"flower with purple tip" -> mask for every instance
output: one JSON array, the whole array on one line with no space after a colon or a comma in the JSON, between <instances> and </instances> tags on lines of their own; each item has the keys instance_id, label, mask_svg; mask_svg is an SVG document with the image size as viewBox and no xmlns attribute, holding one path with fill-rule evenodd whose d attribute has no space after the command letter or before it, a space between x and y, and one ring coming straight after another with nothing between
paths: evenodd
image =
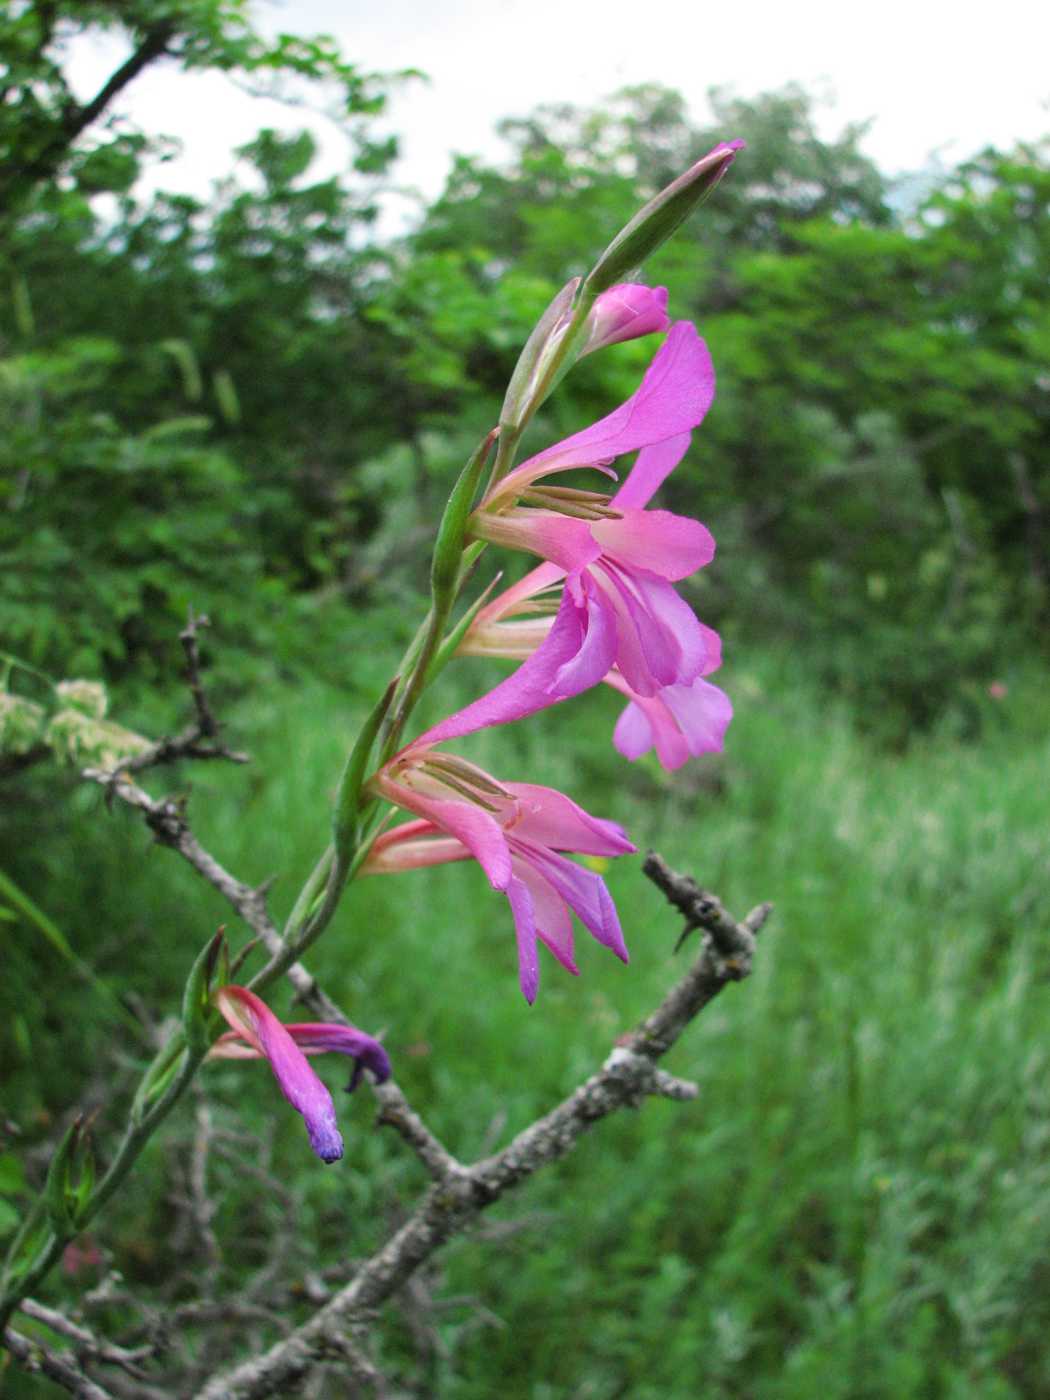
<instances>
[{"instance_id":1,"label":"flower with purple tip","mask_svg":"<svg viewBox=\"0 0 1050 1400\"><path fill-rule=\"evenodd\" d=\"M391 1069L388 1053L376 1039L350 1026L332 1023L283 1024L257 995L242 986L227 985L214 992L214 1003L232 1029L218 1038L208 1055L215 1058L267 1058L282 1093L304 1119L312 1149L327 1164L343 1156L343 1141L337 1126L333 1101L329 1092L308 1063L307 1055L328 1052L342 1053L355 1060L348 1090L353 1091L366 1067L379 1083L390 1077Z\"/></svg>"}]
</instances>

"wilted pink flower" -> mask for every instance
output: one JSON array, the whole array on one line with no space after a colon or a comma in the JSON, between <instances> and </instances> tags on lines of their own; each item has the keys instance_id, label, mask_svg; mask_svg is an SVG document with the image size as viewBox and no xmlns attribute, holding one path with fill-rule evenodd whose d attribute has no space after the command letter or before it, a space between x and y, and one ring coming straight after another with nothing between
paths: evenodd
<instances>
[{"instance_id":1,"label":"wilted pink flower","mask_svg":"<svg viewBox=\"0 0 1050 1400\"><path fill-rule=\"evenodd\" d=\"M671 324L667 315L668 290L664 287L652 288L641 284L625 283L611 287L597 297L587 319L588 336L580 353L581 357L601 348L649 334L666 332Z\"/></svg>"},{"instance_id":2,"label":"wilted pink flower","mask_svg":"<svg viewBox=\"0 0 1050 1400\"><path fill-rule=\"evenodd\" d=\"M383 873L471 858L478 861L494 889L506 894L513 913L517 937L520 986L529 1003L535 999L539 976L537 940L542 941L568 970L575 973L571 910L597 940L626 962L627 953L614 904L601 877L565 858L564 851L601 856L623 855L636 849L618 824L593 817L556 790L532 784L499 782L466 760L436 751L428 745L412 744L371 780L376 793L420 818L382 834L373 845L363 868L365 873Z\"/></svg>"},{"instance_id":3,"label":"wilted pink flower","mask_svg":"<svg viewBox=\"0 0 1050 1400\"><path fill-rule=\"evenodd\" d=\"M283 1024L259 997L244 987L229 985L219 988L214 995L215 1004L232 1029L221 1036L208 1054L220 1058L267 1058L283 1095L304 1118L313 1151L325 1162L331 1162L343 1156L343 1140L336 1124L334 1105L330 1093L309 1065L306 1055L330 1051L350 1056L356 1062L348 1088L353 1091L365 1066L380 1083L390 1077L391 1069L388 1054L379 1042L354 1027L331 1023Z\"/></svg>"}]
</instances>

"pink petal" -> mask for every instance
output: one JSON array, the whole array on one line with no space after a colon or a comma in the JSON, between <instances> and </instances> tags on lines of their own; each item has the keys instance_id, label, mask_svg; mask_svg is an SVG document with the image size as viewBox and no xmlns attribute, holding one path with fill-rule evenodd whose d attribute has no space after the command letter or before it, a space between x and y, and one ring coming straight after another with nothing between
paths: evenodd
<instances>
[{"instance_id":1,"label":"pink petal","mask_svg":"<svg viewBox=\"0 0 1050 1400\"><path fill-rule=\"evenodd\" d=\"M721 638L717 632L701 622L700 627L704 645L705 657L700 674L707 675L719 669L722 663L722 651Z\"/></svg>"},{"instance_id":2,"label":"pink petal","mask_svg":"<svg viewBox=\"0 0 1050 1400\"><path fill-rule=\"evenodd\" d=\"M640 694L651 695L664 686L691 678L699 672L705 656L700 624L689 607L664 580L620 569L610 560L602 569L594 571L592 577L617 615L617 664L632 689Z\"/></svg>"},{"instance_id":3,"label":"pink petal","mask_svg":"<svg viewBox=\"0 0 1050 1400\"><path fill-rule=\"evenodd\" d=\"M653 333L661 333L668 330L670 323L666 313L668 294L666 287L651 288L642 284L625 283L611 287L597 297L588 317L588 337L580 357L600 348Z\"/></svg>"},{"instance_id":4,"label":"pink petal","mask_svg":"<svg viewBox=\"0 0 1050 1400\"><path fill-rule=\"evenodd\" d=\"M605 554L613 557L626 566L643 569L670 581L677 581L690 575L710 562L715 552L715 542L707 528L698 521L661 510L628 510L621 519L604 519L591 524L591 533Z\"/></svg>"},{"instance_id":5,"label":"pink petal","mask_svg":"<svg viewBox=\"0 0 1050 1400\"><path fill-rule=\"evenodd\" d=\"M617 647L617 630L615 613L599 589L594 588L588 572L569 576L563 595L562 607L573 608L581 631L581 640L577 651L559 667L551 682L551 690L559 698L567 698L581 693L601 681L615 662Z\"/></svg>"},{"instance_id":6,"label":"pink petal","mask_svg":"<svg viewBox=\"0 0 1050 1400\"><path fill-rule=\"evenodd\" d=\"M510 857L500 825L489 813L465 801L437 799L382 774L377 784L384 797L406 810L414 811L461 842L482 867L494 889L505 891L511 876Z\"/></svg>"},{"instance_id":7,"label":"pink petal","mask_svg":"<svg viewBox=\"0 0 1050 1400\"><path fill-rule=\"evenodd\" d=\"M494 493L500 498L519 494L525 485L538 477L576 467L606 463L623 454L685 433L700 424L714 397L714 371L707 348L690 322L680 321L673 325L665 342L652 361L638 390L620 407L596 423L525 462L498 483Z\"/></svg>"},{"instance_id":8,"label":"pink petal","mask_svg":"<svg viewBox=\"0 0 1050 1400\"><path fill-rule=\"evenodd\" d=\"M537 566L516 583L509 587L482 608L477 616L479 622L496 622L519 610L520 606L563 578L566 570L548 561Z\"/></svg>"},{"instance_id":9,"label":"pink petal","mask_svg":"<svg viewBox=\"0 0 1050 1400\"><path fill-rule=\"evenodd\" d=\"M537 934L561 964L573 975L579 975L574 959L574 945L572 921L567 905L549 883L530 864L515 856L513 863L516 874L528 890L532 901L534 921Z\"/></svg>"},{"instance_id":10,"label":"pink petal","mask_svg":"<svg viewBox=\"0 0 1050 1400\"><path fill-rule=\"evenodd\" d=\"M609 948L625 963L629 960L615 906L601 877L577 865L565 857L545 850L531 843L514 841L515 852L523 857L552 885L598 942Z\"/></svg>"},{"instance_id":11,"label":"pink petal","mask_svg":"<svg viewBox=\"0 0 1050 1400\"><path fill-rule=\"evenodd\" d=\"M539 970L537 951L537 937L532 898L529 890L520 878L514 877L509 881L506 891L514 919L517 940L519 967L519 981L523 995L530 1006L534 1001L538 990Z\"/></svg>"},{"instance_id":12,"label":"pink petal","mask_svg":"<svg viewBox=\"0 0 1050 1400\"><path fill-rule=\"evenodd\" d=\"M504 787L517 799L519 805L513 827L507 828L508 839L513 836L554 849L603 856L615 856L632 853L637 849L617 823L592 816L561 792L545 786L523 783L505 783Z\"/></svg>"},{"instance_id":13,"label":"pink petal","mask_svg":"<svg viewBox=\"0 0 1050 1400\"><path fill-rule=\"evenodd\" d=\"M611 503L615 508L623 510L644 508L662 483L681 460L688 448L691 438L691 433L683 433L642 449L623 484L613 497Z\"/></svg>"},{"instance_id":14,"label":"pink petal","mask_svg":"<svg viewBox=\"0 0 1050 1400\"><path fill-rule=\"evenodd\" d=\"M620 717L614 732L614 746L632 762L655 745L660 764L668 771L675 771L691 757L723 749L725 732L732 717L732 706L727 696L718 688L699 678L690 685L672 685L649 697L634 694L621 678L610 677L610 683L633 698Z\"/></svg>"},{"instance_id":15,"label":"pink petal","mask_svg":"<svg viewBox=\"0 0 1050 1400\"><path fill-rule=\"evenodd\" d=\"M590 671L578 677L579 687L562 694L553 692L555 680L563 667L574 662L586 640L583 623L573 599L566 592L546 641L513 673L484 696L425 731L411 746L434 744L473 733L481 729L511 722L529 716L597 682L602 677ZM593 663L596 668L603 663L600 655Z\"/></svg>"},{"instance_id":16,"label":"pink petal","mask_svg":"<svg viewBox=\"0 0 1050 1400\"><path fill-rule=\"evenodd\" d=\"M630 761L634 761L645 753L653 746L654 740L653 727L642 704L631 701L620 714L614 729L613 743L617 750Z\"/></svg>"},{"instance_id":17,"label":"pink petal","mask_svg":"<svg viewBox=\"0 0 1050 1400\"><path fill-rule=\"evenodd\" d=\"M471 859L471 852L457 839L442 832L431 821L419 820L401 824L383 833L373 841L361 869L362 874L398 873L406 870Z\"/></svg>"},{"instance_id":18,"label":"pink petal","mask_svg":"<svg viewBox=\"0 0 1050 1400\"><path fill-rule=\"evenodd\" d=\"M719 688L699 678L689 686L672 686L663 698L687 741L692 754L721 751L724 745L724 736L733 715L732 705L728 696Z\"/></svg>"},{"instance_id":19,"label":"pink petal","mask_svg":"<svg viewBox=\"0 0 1050 1400\"><path fill-rule=\"evenodd\" d=\"M480 509L470 517L470 527L477 537L509 548L531 552L567 571L583 567L600 556L601 551L586 521L545 510L523 507L517 507L501 514Z\"/></svg>"}]
</instances>

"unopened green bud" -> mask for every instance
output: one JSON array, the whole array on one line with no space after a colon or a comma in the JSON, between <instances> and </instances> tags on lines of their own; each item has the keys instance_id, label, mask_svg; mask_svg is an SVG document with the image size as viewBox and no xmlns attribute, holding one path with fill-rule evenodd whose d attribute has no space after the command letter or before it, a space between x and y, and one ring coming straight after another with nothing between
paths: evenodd
<instances>
[{"instance_id":1,"label":"unopened green bud","mask_svg":"<svg viewBox=\"0 0 1050 1400\"><path fill-rule=\"evenodd\" d=\"M397 690L401 676L395 676L364 724L350 753L340 779L336 800L333 824L336 847L342 855L347 855L356 841L361 790L372 748L382 723L388 712Z\"/></svg>"},{"instance_id":2,"label":"unopened green bud","mask_svg":"<svg viewBox=\"0 0 1050 1400\"><path fill-rule=\"evenodd\" d=\"M737 151L743 147L744 141L734 140L717 146L647 203L614 239L601 256L585 282L584 295L589 301L615 284L627 280L643 261L668 239L698 204L710 194L731 165Z\"/></svg>"},{"instance_id":3,"label":"unopened green bud","mask_svg":"<svg viewBox=\"0 0 1050 1400\"><path fill-rule=\"evenodd\" d=\"M192 1054L202 1054L210 1043L211 991L217 967L225 960L228 966L224 927L220 927L196 959L185 986L182 1009L182 1021L187 1044ZM217 984L222 985L221 977Z\"/></svg>"},{"instance_id":4,"label":"unopened green bud","mask_svg":"<svg viewBox=\"0 0 1050 1400\"><path fill-rule=\"evenodd\" d=\"M76 1170L76 1160L81 1144L83 1119L78 1115L65 1134L49 1166L44 1193L48 1216L53 1232L62 1238L74 1231L78 1208L77 1187L74 1181Z\"/></svg>"},{"instance_id":5,"label":"unopened green bud","mask_svg":"<svg viewBox=\"0 0 1050 1400\"><path fill-rule=\"evenodd\" d=\"M433 559L431 578L434 603L436 607L449 606L457 586L466 535L466 525L472 510L482 474L493 446L499 435L499 428L492 430L479 445L463 469L453 489L445 508L439 528Z\"/></svg>"},{"instance_id":6,"label":"unopened green bud","mask_svg":"<svg viewBox=\"0 0 1050 1400\"><path fill-rule=\"evenodd\" d=\"M571 323L573 302L582 279L577 277L570 280L557 294L548 306L530 335L520 355L508 386L500 416L500 423L513 429L526 420L530 409L534 407L535 392L553 353Z\"/></svg>"}]
</instances>

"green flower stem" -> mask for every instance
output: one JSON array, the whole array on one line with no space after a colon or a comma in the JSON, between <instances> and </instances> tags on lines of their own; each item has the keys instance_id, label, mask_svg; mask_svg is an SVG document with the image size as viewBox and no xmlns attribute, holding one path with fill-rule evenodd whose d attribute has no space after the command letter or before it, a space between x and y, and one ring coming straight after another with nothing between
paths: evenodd
<instances>
[{"instance_id":1,"label":"green flower stem","mask_svg":"<svg viewBox=\"0 0 1050 1400\"><path fill-rule=\"evenodd\" d=\"M169 1040L160 1054L170 1057L182 1051L182 1060L176 1075L153 1104L145 1109L140 1119L130 1121L114 1159L77 1215L75 1228L60 1232L50 1231L46 1242L27 1270L16 1279L12 1277L16 1251L32 1227L30 1221L39 1218L43 1201L42 1195L32 1209L25 1230L18 1234L5 1270L3 1292L0 1296L0 1333L21 1301L32 1292L59 1259L67 1245L84 1229L120 1187L151 1137L190 1085L206 1051L192 1052L187 1049L181 1028ZM154 1061L144 1077L144 1083L159 1061Z\"/></svg>"}]
</instances>

